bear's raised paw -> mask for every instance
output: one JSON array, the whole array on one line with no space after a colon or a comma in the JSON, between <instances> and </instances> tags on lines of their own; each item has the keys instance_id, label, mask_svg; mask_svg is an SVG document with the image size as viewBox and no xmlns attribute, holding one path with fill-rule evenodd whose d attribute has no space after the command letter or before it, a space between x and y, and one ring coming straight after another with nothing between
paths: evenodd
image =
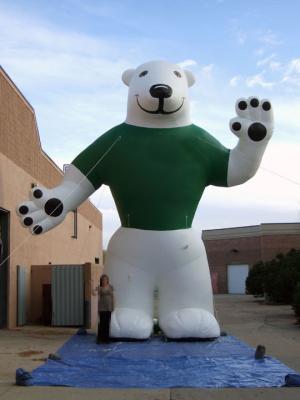
<instances>
[{"instance_id":1,"label":"bear's raised paw","mask_svg":"<svg viewBox=\"0 0 300 400\"><path fill-rule=\"evenodd\" d=\"M249 138L251 142L260 142L271 137L273 132L273 110L270 101L266 99L260 100L254 96L247 99L242 98L236 101L236 109L237 117L230 120L230 128L233 133L241 139L244 137Z\"/></svg>"}]
</instances>

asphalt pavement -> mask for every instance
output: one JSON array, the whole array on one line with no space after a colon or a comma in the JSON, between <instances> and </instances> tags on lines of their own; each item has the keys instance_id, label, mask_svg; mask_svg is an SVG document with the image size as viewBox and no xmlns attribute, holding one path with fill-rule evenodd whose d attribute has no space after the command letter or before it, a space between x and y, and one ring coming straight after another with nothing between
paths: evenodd
<instances>
[{"instance_id":1,"label":"asphalt pavement","mask_svg":"<svg viewBox=\"0 0 300 400\"><path fill-rule=\"evenodd\" d=\"M142 389L86 389L55 387L19 387L14 385L16 368L23 368L30 371L43 363L50 353L55 353L68 338L75 333L77 329L54 328L35 326L28 326L12 330L0 330L0 400L13 400L18 399L27 400L83 399L96 400L134 400L138 399L153 400L203 400L238 400L243 399L250 400L254 399L269 400L293 400L300 399L300 388L236 389L232 388L222 389L196 389L180 388L156 390ZM290 306L267 305L260 299L256 299L251 296L229 295L219 295L215 297L217 316L223 330L255 347L259 344L266 346L266 354L277 358L290 367L300 372L300 325L296 324L295 318Z\"/></svg>"}]
</instances>

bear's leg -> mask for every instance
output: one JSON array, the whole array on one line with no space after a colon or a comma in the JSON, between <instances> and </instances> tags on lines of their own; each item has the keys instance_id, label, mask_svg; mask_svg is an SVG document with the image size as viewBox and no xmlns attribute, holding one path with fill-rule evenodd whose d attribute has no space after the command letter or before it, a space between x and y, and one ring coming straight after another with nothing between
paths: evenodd
<instances>
[{"instance_id":1,"label":"bear's leg","mask_svg":"<svg viewBox=\"0 0 300 400\"><path fill-rule=\"evenodd\" d=\"M154 283L150 272L143 270L132 265L126 261L108 252L105 264L105 273L107 273L114 288L115 304L115 308L111 317L110 336L116 338L146 339L151 335L153 324L153 295Z\"/></svg>"},{"instance_id":2,"label":"bear's leg","mask_svg":"<svg viewBox=\"0 0 300 400\"><path fill-rule=\"evenodd\" d=\"M204 247L199 257L188 263L167 271L160 275L159 282L159 298L160 302L159 309L159 322L162 329L167 337L176 339L181 338L215 338L221 335L219 325L214 316L214 308L210 274Z\"/></svg>"}]
</instances>

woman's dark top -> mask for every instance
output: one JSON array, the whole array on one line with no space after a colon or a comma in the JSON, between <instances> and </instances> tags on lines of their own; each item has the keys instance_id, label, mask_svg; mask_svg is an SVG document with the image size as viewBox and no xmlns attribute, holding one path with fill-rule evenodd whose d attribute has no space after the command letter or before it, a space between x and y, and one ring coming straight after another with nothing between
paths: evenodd
<instances>
[{"instance_id":1,"label":"woman's dark top","mask_svg":"<svg viewBox=\"0 0 300 400\"><path fill-rule=\"evenodd\" d=\"M113 287L114 286L110 285L106 287L99 286L98 289L98 312L107 311L113 311Z\"/></svg>"}]
</instances>

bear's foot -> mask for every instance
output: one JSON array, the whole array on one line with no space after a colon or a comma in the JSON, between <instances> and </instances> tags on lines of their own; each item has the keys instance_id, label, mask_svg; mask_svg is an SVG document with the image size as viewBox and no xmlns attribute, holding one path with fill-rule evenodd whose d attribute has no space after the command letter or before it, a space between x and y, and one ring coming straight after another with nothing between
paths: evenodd
<instances>
[{"instance_id":1,"label":"bear's foot","mask_svg":"<svg viewBox=\"0 0 300 400\"><path fill-rule=\"evenodd\" d=\"M116 308L112 314L111 318L110 331L110 336L113 338L143 339L146 339L150 337L152 331L153 323L152 317L140 310L133 309L129 308Z\"/></svg>"},{"instance_id":2,"label":"bear's foot","mask_svg":"<svg viewBox=\"0 0 300 400\"><path fill-rule=\"evenodd\" d=\"M166 336L171 339L190 338L195 338L208 339L220 337L220 328L218 322L212 314L205 310L198 308L185 308L171 312L160 319L159 323Z\"/></svg>"}]
</instances>

